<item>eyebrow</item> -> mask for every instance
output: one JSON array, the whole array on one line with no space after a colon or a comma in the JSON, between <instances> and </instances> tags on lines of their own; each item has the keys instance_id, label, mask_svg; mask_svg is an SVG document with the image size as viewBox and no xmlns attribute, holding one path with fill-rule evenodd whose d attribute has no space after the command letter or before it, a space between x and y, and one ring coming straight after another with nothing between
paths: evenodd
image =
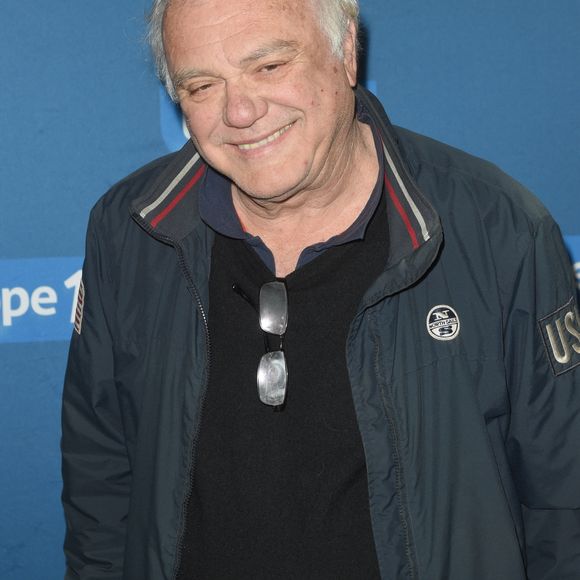
<instances>
[{"instance_id":1,"label":"eyebrow","mask_svg":"<svg viewBox=\"0 0 580 580\"><path fill-rule=\"evenodd\" d=\"M245 65L250 63L272 55L279 52L285 52L298 51L299 43L295 41L284 40L280 39L281 40L275 40L268 44L258 48L245 57L240 62L241 65Z\"/></svg>"},{"instance_id":2,"label":"eyebrow","mask_svg":"<svg viewBox=\"0 0 580 580\"><path fill-rule=\"evenodd\" d=\"M210 77L215 76L210 72L195 68L190 68L186 69L182 69L176 73L173 79L173 84L176 89L182 87L185 82L193 78L207 76L205 77Z\"/></svg>"},{"instance_id":3,"label":"eyebrow","mask_svg":"<svg viewBox=\"0 0 580 580\"><path fill-rule=\"evenodd\" d=\"M297 52L299 48L299 43L295 41L283 40L274 40L274 41L256 49L242 59L238 64L242 67L259 60L280 52ZM177 72L173 80L173 84L177 88L181 87L185 82L193 78L200 77L212 77L216 75L210 71L196 68L188 68Z\"/></svg>"}]
</instances>

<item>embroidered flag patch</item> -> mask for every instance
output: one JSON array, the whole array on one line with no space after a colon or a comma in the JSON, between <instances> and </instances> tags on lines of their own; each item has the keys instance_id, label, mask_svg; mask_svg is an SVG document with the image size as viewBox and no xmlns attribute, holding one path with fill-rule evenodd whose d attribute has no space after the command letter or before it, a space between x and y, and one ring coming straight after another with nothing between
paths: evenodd
<instances>
[{"instance_id":1,"label":"embroidered flag patch","mask_svg":"<svg viewBox=\"0 0 580 580\"><path fill-rule=\"evenodd\" d=\"M554 374L558 376L580 365L580 316L578 307L572 297L566 304L551 314L540 320L539 324L545 348Z\"/></svg>"},{"instance_id":2,"label":"embroidered flag patch","mask_svg":"<svg viewBox=\"0 0 580 580\"><path fill-rule=\"evenodd\" d=\"M77 301L75 309L74 329L79 335L81 334L83 317L84 308L85 290L83 280L81 279L78 292Z\"/></svg>"}]
</instances>

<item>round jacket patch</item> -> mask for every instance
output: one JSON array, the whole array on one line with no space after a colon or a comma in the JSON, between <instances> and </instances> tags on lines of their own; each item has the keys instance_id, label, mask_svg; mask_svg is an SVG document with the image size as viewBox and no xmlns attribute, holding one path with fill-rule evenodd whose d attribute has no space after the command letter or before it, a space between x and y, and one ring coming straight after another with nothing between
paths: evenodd
<instances>
[{"instance_id":1,"label":"round jacket patch","mask_svg":"<svg viewBox=\"0 0 580 580\"><path fill-rule=\"evenodd\" d=\"M455 311L448 305L439 305L432 308L429 312L426 322L428 332L434 339L445 341L454 339L458 336L460 328L460 323L459 318Z\"/></svg>"}]
</instances>

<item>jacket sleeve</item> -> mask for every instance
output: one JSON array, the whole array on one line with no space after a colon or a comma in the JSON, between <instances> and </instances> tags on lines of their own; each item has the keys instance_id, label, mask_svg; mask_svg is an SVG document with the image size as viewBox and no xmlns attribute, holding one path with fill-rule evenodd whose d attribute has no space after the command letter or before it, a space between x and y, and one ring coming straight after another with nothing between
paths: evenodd
<instances>
[{"instance_id":1,"label":"jacket sleeve","mask_svg":"<svg viewBox=\"0 0 580 580\"><path fill-rule=\"evenodd\" d=\"M526 246L525 257L509 276L512 282L505 295L505 362L509 383L511 415L506 444L512 470L523 513L528 575L529 580L577 580L580 576L580 325L576 286L571 265L558 228L549 215L544 215Z\"/></svg>"},{"instance_id":2,"label":"jacket sleeve","mask_svg":"<svg viewBox=\"0 0 580 580\"><path fill-rule=\"evenodd\" d=\"M123 429L115 386L110 317L113 310L113 292L101 241L92 214L88 229L85 260L76 321L71 342L63 395L61 447L62 451L63 501L66 523L65 553L67 566L66 579L121 580L122 574L131 474L123 433Z\"/></svg>"}]
</instances>

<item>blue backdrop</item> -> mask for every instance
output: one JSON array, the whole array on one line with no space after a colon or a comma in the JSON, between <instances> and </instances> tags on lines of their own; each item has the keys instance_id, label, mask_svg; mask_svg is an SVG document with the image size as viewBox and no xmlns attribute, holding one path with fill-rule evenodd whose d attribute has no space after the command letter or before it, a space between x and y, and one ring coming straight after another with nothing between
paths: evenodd
<instances>
[{"instance_id":1,"label":"blue backdrop","mask_svg":"<svg viewBox=\"0 0 580 580\"><path fill-rule=\"evenodd\" d=\"M44 3L31 0L9 0L2 5L0 24L0 204L0 577L4 580L58 579L63 577L63 520L60 507L59 420L61 385L71 327L70 319L79 280L87 218L91 206L110 185L145 162L180 146L184 140L181 119L154 77L144 38L148 0L54 0ZM566 0L550 3L535 0L489 0L485 3L462 0L421 1L415 0L361 0L366 34L365 83L379 94L393 121L493 161L533 190L561 223L580 280L580 106L580 1Z\"/></svg>"}]
</instances>

